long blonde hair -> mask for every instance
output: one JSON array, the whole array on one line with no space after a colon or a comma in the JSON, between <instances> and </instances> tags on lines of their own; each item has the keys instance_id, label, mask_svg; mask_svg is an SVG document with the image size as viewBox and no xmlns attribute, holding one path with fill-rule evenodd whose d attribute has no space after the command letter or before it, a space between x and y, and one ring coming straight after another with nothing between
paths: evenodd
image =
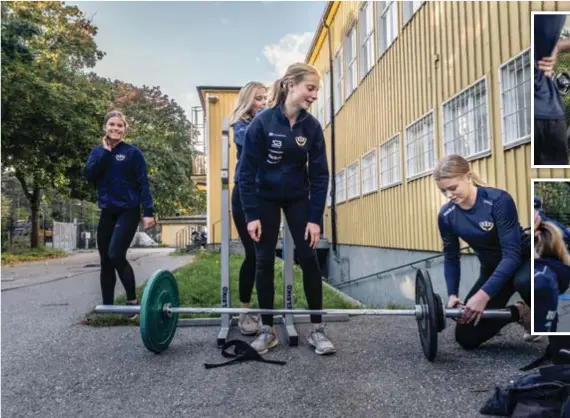
<instances>
[{"instance_id":1,"label":"long blonde hair","mask_svg":"<svg viewBox=\"0 0 570 418\"><path fill-rule=\"evenodd\" d=\"M567 249L561 232L555 224L547 221L541 221L537 229L537 233L535 238L534 255L535 258L546 257L551 257L557 259L570 267L570 254Z\"/></svg>"},{"instance_id":2,"label":"long blonde hair","mask_svg":"<svg viewBox=\"0 0 570 418\"><path fill-rule=\"evenodd\" d=\"M240 120L245 119L249 119L251 116L251 112L253 104L255 99L256 91L261 88L266 89L265 85L260 82L255 81L251 81L244 86L240 91L236 102L233 110L230 115L229 119L230 127L234 125Z\"/></svg>"},{"instance_id":3,"label":"long blonde hair","mask_svg":"<svg viewBox=\"0 0 570 418\"><path fill-rule=\"evenodd\" d=\"M289 86L290 82L297 84L304 80L305 76L312 74L320 79L320 75L317 69L313 66L309 64L298 62L288 67L285 74L282 78L275 81L268 101L268 106L272 108L276 107L280 103L284 101L289 91Z\"/></svg>"},{"instance_id":4,"label":"long blonde hair","mask_svg":"<svg viewBox=\"0 0 570 418\"><path fill-rule=\"evenodd\" d=\"M436 182L442 179L449 179L464 175L470 175L475 186L484 186L485 184L476 173L471 171L470 166L467 160L461 156L456 154L452 154L444 157L436 166L433 171L433 177Z\"/></svg>"}]
</instances>

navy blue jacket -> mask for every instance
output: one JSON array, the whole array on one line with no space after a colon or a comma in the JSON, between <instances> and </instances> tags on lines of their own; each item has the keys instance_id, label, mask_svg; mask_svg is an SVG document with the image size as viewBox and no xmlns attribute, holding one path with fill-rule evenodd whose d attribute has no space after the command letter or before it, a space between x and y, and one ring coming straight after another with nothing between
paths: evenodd
<instances>
[{"instance_id":1,"label":"navy blue jacket","mask_svg":"<svg viewBox=\"0 0 570 418\"><path fill-rule=\"evenodd\" d=\"M310 196L310 207L309 222L320 224L323 215L329 179L329 174L324 135L320 123L306 111L302 110L293 128L282 112L282 104L273 108L269 108L257 114L247 130L244 147L239 166L239 190L247 222L259 219L259 205L258 196L268 199L286 201L299 199Z\"/></svg>"},{"instance_id":2,"label":"navy blue jacket","mask_svg":"<svg viewBox=\"0 0 570 418\"><path fill-rule=\"evenodd\" d=\"M458 205L449 202L442 207L438 216L439 231L443 241L443 248L445 256L444 269L444 274L449 295L457 295L460 281L460 247L459 238L463 239L474 251L484 269L493 272L482 288L491 297L495 296L507 281L512 277L523 261L523 230L519 223L516 206L511 196L505 191L489 187L478 187L476 200L474 206L468 210L461 209Z\"/></svg>"},{"instance_id":3,"label":"navy blue jacket","mask_svg":"<svg viewBox=\"0 0 570 418\"><path fill-rule=\"evenodd\" d=\"M245 136L248 128L251 123L252 119L241 119L233 125L234 135L234 142L236 146L237 152L237 161L234 176L234 183L238 185L239 179L239 164L245 141Z\"/></svg>"},{"instance_id":4,"label":"navy blue jacket","mask_svg":"<svg viewBox=\"0 0 570 418\"><path fill-rule=\"evenodd\" d=\"M566 15L551 15L534 15L534 119L565 119L565 110L560 95L551 78L546 76L543 72L538 69L537 62L541 59L551 55L559 39L566 19Z\"/></svg>"},{"instance_id":5,"label":"navy blue jacket","mask_svg":"<svg viewBox=\"0 0 570 418\"><path fill-rule=\"evenodd\" d=\"M99 209L132 209L143 206L143 217L152 217L154 213L153 202L149 186L146 163L142 153L136 146L122 141L110 151L105 150L102 145L95 147L90 154L84 170L84 175L87 180L96 181L97 187Z\"/></svg>"}]
</instances>

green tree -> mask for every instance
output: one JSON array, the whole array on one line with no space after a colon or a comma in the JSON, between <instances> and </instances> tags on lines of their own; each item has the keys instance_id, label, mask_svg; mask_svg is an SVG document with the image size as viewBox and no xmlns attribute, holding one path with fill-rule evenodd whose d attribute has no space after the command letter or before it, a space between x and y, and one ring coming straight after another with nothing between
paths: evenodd
<instances>
[{"instance_id":1,"label":"green tree","mask_svg":"<svg viewBox=\"0 0 570 418\"><path fill-rule=\"evenodd\" d=\"M2 2L2 142L1 147L3 169L11 169L21 185L30 206L32 222L31 247L38 247L39 209L42 189L52 187L59 191L78 196L88 193L81 178L81 168L91 145L89 139L101 135L100 119L110 99L110 92L102 85L92 84L82 70L92 67L105 55L98 50L94 41L97 30L83 15L77 7L58 2Z\"/></svg>"}]
</instances>

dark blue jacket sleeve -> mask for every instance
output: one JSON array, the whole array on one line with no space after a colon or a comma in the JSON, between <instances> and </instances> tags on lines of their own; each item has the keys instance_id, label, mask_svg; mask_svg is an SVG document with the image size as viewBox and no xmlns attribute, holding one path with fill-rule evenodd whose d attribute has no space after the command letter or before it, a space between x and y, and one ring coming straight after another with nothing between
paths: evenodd
<instances>
[{"instance_id":1,"label":"dark blue jacket sleeve","mask_svg":"<svg viewBox=\"0 0 570 418\"><path fill-rule=\"evenodd\" d=\"M138 148L135 148L133 156L138 189L137 191L139 195L143 209L143 217L152 217L154 214L154 210L153 199L150 191L150 187L148 179L146 162L142 153Z\"/></svg>"},{"instance_id":2,"label":"dark blue jacket sleeve","mask_svg":"<svg viewBox=\"0 0 570 418\"><path fill-rule=\"evenodd\" d=\"M442 214L438 215L438 225L443 244L444 260L444 276L447 288L448 296L454 295L458 296L460 280L460 250L459 239Z\"/></svg>"},{"instance_id":3,"label":"dark blue jacket sleeve","mask_svg":"<svg viewBox=\"0 0 570 418\"><path fill-rule=\"evenodd\" d=\"M326 144L321 126L317 123L315 135L315 139L309 152L309 167L310 189L310 207L309 222L320 225L323 215L326 199L326 194L328 190L329 176L329 172L326 151Z\"/></svg>"},{"instance_id":4,"label":"dark blue jacket sleeve","mask_svg":"<svg viewBox=\"0 0 570 418\"><path fill-rule=\"evenodd\" d=\"M239 161L243 148L245 141L245 137L249 124L245 123L241 121L239 121L234 124L233 128L234 132L234 143L236 144L237 152L237 157Z\"/></svg>"},{"instance_id":5,"label":"dark blue jacket sleeve","mask_svg":"<svg viewBox=\"0 0 570 418\"><path fill-rule=\"evenodd\" d=\"M97 178L103 171L110 161L112 153L109 151L105 150L102 146L98 146L93 149L89 155L88 160L84 169L84 177L88 180L96 180Z\"/></svg>"},{"instance_id":6,"label":"dark blue jacket sleeve","mask_svg":"<svg viewBox=\"0 0 570 418\"><path fill-rule=\"evenodd\" d=\"M265 136L261 122L259 118L255 118L248 128L245 137L244 146L239 166L239 191L245 216L248 223L259 219L258 209L259 205L256 187L256 180L258 169L262 163L264 155Z\"/></svg>"},{"instance_id":7,"label":"dark blue jacket sleeve","mask_svg":"<svg viewBox=\"0 0 570 418\"><path fill-rule=\"evenodd\" d=\"M522 260L521 241L521 235L516 206L514 201L511 196L505 193L493 203L493 207L492 211L498 234L502 255L501 260L490 277L481 289L487 293L490 297L496 296L506 282L513 277L516 271L521 264Z\"/></svg>"}]
</instances>

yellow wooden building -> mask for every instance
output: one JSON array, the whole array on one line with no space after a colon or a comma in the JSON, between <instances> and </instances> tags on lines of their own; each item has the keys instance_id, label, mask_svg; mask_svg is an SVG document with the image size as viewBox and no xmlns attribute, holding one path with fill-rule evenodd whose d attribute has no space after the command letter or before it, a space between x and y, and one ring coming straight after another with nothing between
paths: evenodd
<instances>
[{"instance_id":1,"label":"yellow wooden building","mask_svg":"<svg viewBox=\"0 0 570 418\"><path fill-rule=\"evenodd\" d=\"M508 190L516 200L521 223L525 227L530 224L530 179L536 177L570 177L570 169L531 169L530 126L531 56L531 10L570 10L570 2L426 2L420 1L354 2L328 1L305 61L316 66L322 76L320 97L311 110L323 125L331 167L331 86L328 48L332 51L335 147L337 243L344 245L430 251L441 251L441 243L436 222L438 210L444 202L430 175L437 160L449 153L460 153L472 162L472 167L488 185ZM331 209L330 198L325 215L325 234L331 239Z\"/></svg>"},{"instance_id":2,"label":"yellow wooden building","mask_svg":"<svg viewBox=\"0 0 570 418\"><path fill-rule=\"evenodd\" d=\"M208 86L197 86L198 92L201 102L204 120L205 152L207 160L206 168L207 186L207 223L208 243L221 243L221 190L222 138L223 122L224 118L229 116L237 99L240 87ZM234 184L233 179L237 157L232 131L230 128L230 156L229 160L230 170L230 200ZM230 239L239 239L232 219Z\"/></svg>"}]
</instances>

